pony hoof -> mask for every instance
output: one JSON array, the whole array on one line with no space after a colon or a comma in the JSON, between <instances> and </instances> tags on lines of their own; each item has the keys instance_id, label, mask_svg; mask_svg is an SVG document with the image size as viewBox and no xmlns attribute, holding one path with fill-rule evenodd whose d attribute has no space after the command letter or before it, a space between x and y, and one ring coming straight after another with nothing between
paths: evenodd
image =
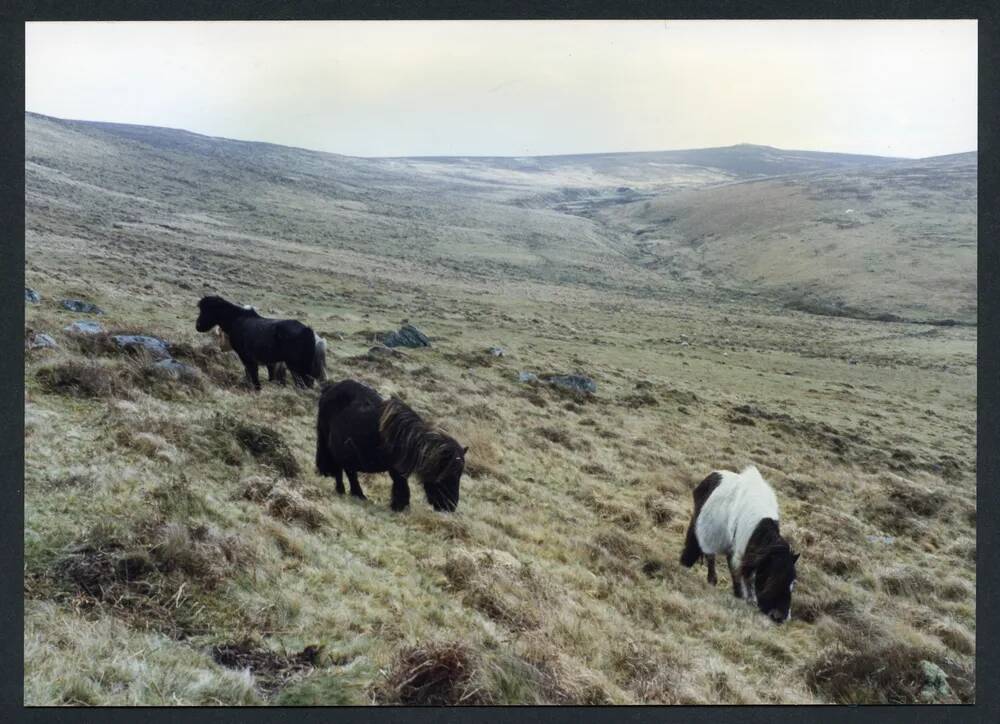
<instances>
[{"instance_id":1,"label":"pony hoof","mask_svg":"<svg viewBox=\"0 0 1000 724\"><path fill-rule=\"evenodd\" d=\"M409 505L409 503L401 503L391 502L390 505L391 510L395 512L400 512L406 509Z\"/></svg>"},{"instance_id":2,"label":"pony hoof","mask_svg":"<svg viewBox=\"0 0 1000 724\"><path fill-rule=\"evenodd\" d=\"M338 495L344 495L346 491L345 490L344 488L338 488L337 487L336 492Z\"/></svg>"}]
</instances>

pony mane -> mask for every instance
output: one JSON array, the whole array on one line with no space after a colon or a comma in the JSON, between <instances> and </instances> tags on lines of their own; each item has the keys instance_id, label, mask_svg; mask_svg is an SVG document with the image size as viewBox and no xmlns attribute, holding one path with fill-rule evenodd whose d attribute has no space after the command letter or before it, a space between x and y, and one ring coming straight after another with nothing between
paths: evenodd
<instances>
[{"instance_id":1,"label":"pony mane","mask_svg":"<svg viewBox=\"0 0 1000 724\"><path fill-rule=\"evenodd\" d=\"M243 306L232 303L219 296L212 295L201 298L198 303L199 310L209 310L217 315L229 317L246 316L259 316L253 307Z\"/></svg>"},{"instance_id":2,"label":"pony mane","mask_svg":"<svg viewBox=\"0 0 1000 724\"><path fill-rule=\"evenodd\" d=\"M423 480L429 482L446 476L459 465L461 449L453 438L432 427L399 398L393 397L383 403L379 424L379 431L384 445L400 472L406 475L416 473Z\"/></svg>"},{"instance_id":3,"label":"pony mane","mask_svg":"<svg viewBox=\"0 0 1000 724\"><path fill-rule=\"evenodd\" d=\"M744 576L748 576L763 563L765 559L775 554L783 554L792 555L789 543L781 536L778 522L770 518L763 518L758 524L749 540L745 554L740 566Z\"/></svg>"}]
</instances>

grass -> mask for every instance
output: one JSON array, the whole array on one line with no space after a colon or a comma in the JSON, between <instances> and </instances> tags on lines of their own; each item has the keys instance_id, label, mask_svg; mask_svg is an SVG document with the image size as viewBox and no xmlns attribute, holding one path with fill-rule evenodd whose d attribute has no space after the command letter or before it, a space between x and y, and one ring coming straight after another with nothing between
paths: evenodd
<instances>
[{"instance_id":1,"label":"grass","mask_svg":"<svg viewBox=\"0 0 1000 724\"><path fill-rule=\"evenodd\" d=\"M60 348L25 354L25 701L29 704L357 704L442 701L472 703L788 703L925 701L930 661L948 680L933 700L971 701L975 674L975 328L934 327L792 313L752 297L713 296L657 277L655 294L617 283L632 267L615 267L594 287L566 261L547 261L536 279L495 259L461 257L476 245L464 236L454 265L414 242L406 255L382 253L399 226L364 217L355 236L300 224L336 194L293 196L309 213L291 214L266 181L252 194L257 211L246 211L237 187L163 205L156 184L126 202L99 189L115 187L119 167L90 169L87 186L65 182L51 193L78 206L46 205L29 195L26 281L44 300L26 308L26 326L55 336ZM398 394L469 447L459 509L452 515L431 511L416 480L410 511L391 513L387 475L361 476L369 502L338 495L314 470L316 391L264 383L260 394L247 390L236 355L194 330L195 302L210 291L305 321L329 334L328 376L360 378L386 395ZM717 588L678 563L696 484L715 468L737 469L752 461L774 486L781 506L782 527L802 555L790 622L779 628L732 596L724 565ZM106 310L102 325L166 338L175 358L197 369L196 382L149 372L148 361L99 344L81 346L61 330L73 319L51 301L84 293ZM395 354L371 351L370 330L396 329L404 316L434 339L434 347ZM593 396L518 381L518 370L588 374L599 386ZM90 208L115 234L82 223L73 208ZM564 216L528 208L536 224L557 227ZM73 148L51 156L75 179ZM477 224L502 223L491 206ZM183 234L153 225L163 215ZM483 356L495 344L507 350L503 357ZM505 216L508 236L524 228ZM43 187L33 166L28 188Z\"/></svg>"}]
</instances>

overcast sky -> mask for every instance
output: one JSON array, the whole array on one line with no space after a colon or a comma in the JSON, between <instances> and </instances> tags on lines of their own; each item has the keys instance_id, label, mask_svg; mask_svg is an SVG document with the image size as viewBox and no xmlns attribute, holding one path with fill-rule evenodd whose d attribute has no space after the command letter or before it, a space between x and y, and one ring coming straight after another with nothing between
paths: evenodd
<instances>
[{"instance_id":1,"label":"overcast sky","mask_svg":"<svg viewBox=\"0 0 1000 724\"><path fill-rule=\"evenodd\" d=\"M176 22L28 23L26 29L26 108L57 117L168 126L216 136L265 141L360 156L425 155L523 155L696 148L747 142L788 148L917 157L976 150L977 32L976 21L680 21L338 22Z\"/></svg>"}]
</instances>

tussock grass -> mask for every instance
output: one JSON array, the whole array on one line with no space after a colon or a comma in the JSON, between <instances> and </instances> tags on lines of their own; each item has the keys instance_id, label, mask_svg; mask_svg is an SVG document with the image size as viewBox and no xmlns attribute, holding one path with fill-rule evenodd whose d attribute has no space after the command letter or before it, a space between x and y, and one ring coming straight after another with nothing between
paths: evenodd
<instances>
[{"instance_id":1,"label":"tussock grass","mask_svg":"<svg viewBox=\"0 0 1000 724\"><path fill-rule=\"evenodd\" d=\"M870 342L862 322L790 319L741 303L725 324L694 300L623 302L613 311L583 290L481 298L453 285L438 287L391 275L391 283L296 269L293 280L303 296L264 299L263 308L302 309L306 321L336 313L347 334L330 344L330 380L356 377L429 413L469 449L459 511L438 514L426 506L419 481L411 480L413 506L401 515L387 509L391 483L386 475L361 476L369 502L339 495L313 468L316 391L265 384L259 393L245 389L241 365L211 337L191 333L190 291L159 290L127 319L107 319L108 328L152 330L173 342L170 353L199 370L200 385L144 376L142 357L67 346L26 360L25 548L26 688L32 702L365 704L439 701L492 704L753 703L920 700L925 659L944 670L954 701L972 697L975 610L974 455L974 350L956 327L954 346L898 335ZM736 468L756 462L778 492L784 529L802 553L791 621L778 628L732 596L723 561L717 588L706 585L704 566L682 570L677 561L692 507L691 490L712 468ZM430 349L384 356L349 330L392 327L400 306L423 306L439 341ZM480 366L463 357L493 344L518 350L517 369L589 371L600 384L598 395L578 400L546 385L521 384L505 357ZM897 355L891 369L848 364L836 355L870 345L889 357L903 343L923 345L918 361L949 360L951 372L930 370ZM269 288L292 288L280 265L248 271L258 284L221 292L254 301ZM277 674L219 665L211 651L226 646L277 665ZM41 369L94 369L102 381L81 395L73 373L60 388ZM667 317L699 344L656 343ZM713 349L713 335L743 340L724 362ZM28 309L33 329L58 329L45 309ZM594 330L594 343L566 335L557 322ZM306 666L288 662L312 645L325 652ZM898 663L898 678L879 671L878 659ZM754 426L726 422L738 406ZM657 404L621 403L631 395L650 395ZM469 328L465 312L490 323ZM309 287L337 289L328 301ZM958 464L931 469L947 455Z\"/></svg>"},{"instance_id":2,"label":"tussock grass","mask_svg":"<svg viewBox=\"0 0 1000 724\"><path fill-rule=\"evenodd\" d=\"M486 703L475 681L477 661L466 645L456 641L446 642L433 642L420 646L408 647L400 652L384 683L374 691L376 700L385 703L419 706L473 705Z\"/></svg>"},{"instance_id":3,"label":"tussock grass","mask_svg":"<svg viewBox=\"0 0 1000 724\"><path fill-rule=\"evenodd\" d=\"M299 475L300 467L287 442L280 432L268 426L246 422L219 415L215 420L216 431L229 436L242 448L263 464L272 467L278 472L286 477L293 478Z\"/></svg>"}]
</instances>

